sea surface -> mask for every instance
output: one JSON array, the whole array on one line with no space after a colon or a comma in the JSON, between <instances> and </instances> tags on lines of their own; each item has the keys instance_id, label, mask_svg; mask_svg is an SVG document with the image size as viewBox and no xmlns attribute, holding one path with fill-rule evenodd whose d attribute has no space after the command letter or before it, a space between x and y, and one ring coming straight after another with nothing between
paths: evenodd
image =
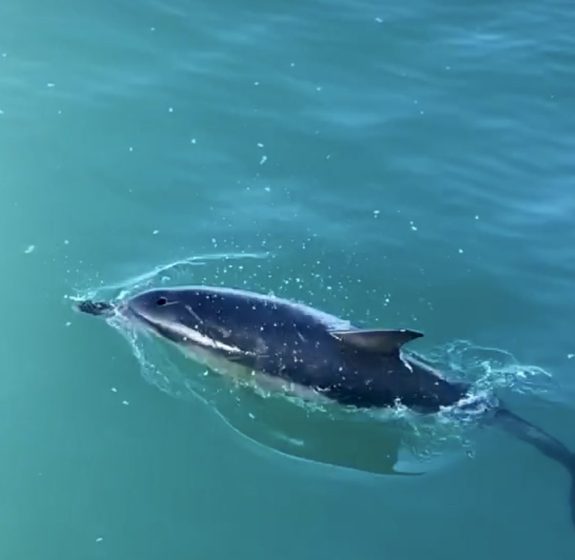
<instances>
[{"instance_id":1,"label":"sea surface","mask_svg":"<svg viewBox=\"0 0 575 560\"><path fill-rule=\"evenodd\" d=\"M205 0L0 0L0 558L8 560L228 560L250 560L575 559L575 533L568 508L569 476L560 466L486 421L420 417L400 408L371 414L315 406L238 386L153 339L141 339L121 326L75 312L76 297L118 297L149 286L179 283L237 287L304 302L368 328L414 328L426 334L409 347L435 361L448 376L465 378L503 399L518 414L575 447L575 6L568 0L466 2L343 0L209 2Z\"/></svg>"}]
</instances>

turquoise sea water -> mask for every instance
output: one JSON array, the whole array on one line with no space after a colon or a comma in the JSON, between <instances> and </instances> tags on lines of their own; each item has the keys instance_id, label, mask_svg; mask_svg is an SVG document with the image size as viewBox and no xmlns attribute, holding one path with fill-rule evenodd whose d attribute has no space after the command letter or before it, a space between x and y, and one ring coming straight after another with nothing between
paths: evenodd
<instances>
[{"instance_id":1,"label":"turquoise sea water","mask_svg":"<svg viewBox=\"0 0 575 560\"><path fill-rule=\"evenodd\" d=\"M154 342L134 343L102 321L75 313L70 297L95 291L108 294L141 282L190 282L242 287L296 299L367 326L410 327L426 332L413 348L499 392L516 411L575 448L575 340L573 336L575 259L575 11L571 2L384 2L348 0L293 2L154 0L55 1L3 0L0 4L0 233L2 316L0 327L0 558L14 560L246 558L348 559L574 558L575 538L567 504L569 480L562 468L496 428L464 430L437 420L414 420L400 413L377 419L311 409L275 397L265 399L235 388ZM397 457L403 467L427 472L418 478L391 474Z\"/></svg>"}]
</instances>

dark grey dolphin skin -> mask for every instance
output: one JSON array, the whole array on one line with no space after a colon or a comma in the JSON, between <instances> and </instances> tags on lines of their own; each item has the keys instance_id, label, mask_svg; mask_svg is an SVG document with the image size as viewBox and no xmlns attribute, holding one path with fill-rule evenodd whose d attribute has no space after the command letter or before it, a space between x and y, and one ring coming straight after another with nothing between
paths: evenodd
<instances>
[{"instance_id":1,"label":"dark grey dolphin skin","mask_svg":"<svg viewBox=\"0 0 575 560\"><path fill-rule=\"evenodd\" d=\"M464 407L470 386L466 384L447 380L420 357L403 350L403 345L424 335L414 330L360 330L344 320L309 307L282 299L239 290L198 286L148 290L136 295L120 305L117 311L143 327L195 355L213 355L227 363L260 373L270 378L297 385L342 404L365 408L394 406L398 402L421 413L434 413L445 407L456 405ZM559 441L539 428L524 420L500 404L494 410L493 421L522 440L534 446L545 455L563 465L572 476L571 499L571 516L575 525L575 455ZM79 304L79 309L92 315L107 315L115 311L110 303L85 301Z\"/></svg>"}]
</instances>

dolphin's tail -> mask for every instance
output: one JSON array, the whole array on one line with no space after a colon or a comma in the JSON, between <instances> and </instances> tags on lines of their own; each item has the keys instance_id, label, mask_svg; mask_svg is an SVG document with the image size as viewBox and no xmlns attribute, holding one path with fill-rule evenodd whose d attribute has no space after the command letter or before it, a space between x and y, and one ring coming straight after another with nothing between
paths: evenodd
<instances>
[{"instance_id":1,"label":"dolphin's tail","mask_svg":"<svg viewBox=\"0 0 575 560\"><path fill-rule=\"evenodd\" d=\"M570 501L570 505L572 521L575 527L575 453L571 452L564 444L543 430L537 427L513 413L505 408L499 408L496 413L495 419L499 425L523 441L532 445L546 456L558 462L566 468L571 478Z\"/></svg>"}]
</instances>

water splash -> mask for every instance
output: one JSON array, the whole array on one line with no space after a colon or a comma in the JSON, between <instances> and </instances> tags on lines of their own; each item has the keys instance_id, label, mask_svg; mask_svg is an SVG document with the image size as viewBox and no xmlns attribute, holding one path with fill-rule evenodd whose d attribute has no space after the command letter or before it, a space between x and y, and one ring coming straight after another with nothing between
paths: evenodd
<instances>
[{"instance_id":1,"label":"water splash","mask_svg":"<svg viewBox=\"0 0 575 560\"><path fill-rule=\"evenodd\" d=\"M472 383L475 392L492 392L502 390L508 390L521 394L540 396L553 389L553 379L551 374L539 366L521 363L508 351L501 349L476 345L466 340L458 340L439 347L435 349L427 355L426 360L443 371L449 371L466 381Z\"/></svg>"},{"instance_id":2,"label":"water splash","mask_svg":"<svg viewBox=\"0 0 575 560\"><path fill-rule=\"evenodd\" d=\"M225 253L209 253L191 256L180 259L156 266L150 270L120 281L100 286L96 288L78 289L73 295L68 295L68 299L75 301L87 299L105 299L119 301L128 298L136 292L144 289L193 281L196 275L197 267L205 267L211 264L224 264L231 261L254 260L266 259L272 257L271 253L263 252L229 252Z\"/></svg>"}]
</instances>

